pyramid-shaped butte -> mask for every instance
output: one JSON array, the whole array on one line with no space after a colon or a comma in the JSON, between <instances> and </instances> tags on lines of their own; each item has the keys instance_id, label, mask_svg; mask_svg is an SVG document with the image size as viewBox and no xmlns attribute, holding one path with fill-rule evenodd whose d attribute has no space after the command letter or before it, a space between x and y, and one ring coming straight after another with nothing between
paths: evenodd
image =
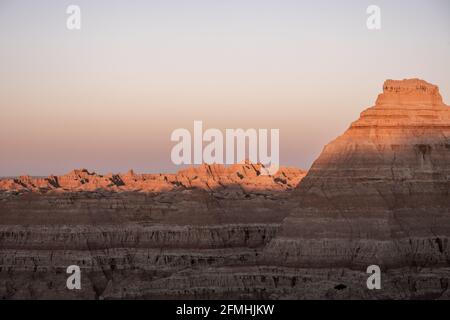
<instances>
[{"instance_id":1,"label":"pyramid-shaped butte","mask_svg":"<svg viewBox=\"0 0 450 320\"><path fill-rule=\"evenodd\" d=\"M321 268L340 267L364 270L368 265L377 264L383 269L428 267L448 269L450 258L450 194L450 108L443 103L437 86L418 79L400 80L387 80L375 105L364 111L345 133L327 145L295 192L298 206L283 222L280 234L270 242L266 250L266 257L276 264L288 266Z\"/></svg>"}]
</instances>

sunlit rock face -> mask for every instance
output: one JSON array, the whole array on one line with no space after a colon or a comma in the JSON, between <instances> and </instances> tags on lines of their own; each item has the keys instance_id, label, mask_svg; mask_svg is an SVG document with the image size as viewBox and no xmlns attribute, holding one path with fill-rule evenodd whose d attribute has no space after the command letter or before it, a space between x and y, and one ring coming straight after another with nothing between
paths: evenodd
<instances>
[{"instance_id":1,"label":"sunlit rock face","mask_svg":"<svg viewBox=\"0 0 450 320\"><path fill-rule=\"evenodd\" d=\"M352 124L346 132L327 145L293 195L291 201L296 201L298 205L284 221L277 237L270 242L265 250L269 261L284 266L320 268L339 267L361 270L372 264L377 264L384 270L404 268L436 268L430 274L448 273L450 265L450 194L450 108L443 103L437 87L421 80L412 79L399 81L390 80L386 81L375 105L362 112L360 118ZM436 280L435 287L426 289L435 292L441 292L440 282Z\"/></svg>"},{"instance_id":2,"label":"sunlit rock face","mask_svg":"<svg viewBox=\"0 0 450 320\"><path fill-rule=\"evenodd\" d=\"M59 176L50 176L46 178L35 178L28 176L0 180L0 192L10 192L61 193L86 191L113 192L162 192L192 189L198 189L215 192L235 187L244 191L282 191L294 188L307 173L302 170L290 167L281 167L274 175L263 175L264 164L253 164L248 162L227 166L219 164L206 164L181 170L174 174L137 174L132 170L124 174L111 174L102 175L83 169L74 170L67 174Z\"/></svg>"},{"instance_id":3,"label":"sunlit rock face","mask_svg":"<svg viewBox=\"0 0 450 320\"><path fill-rule=\"evenodd\" d=\"M376 102L376 106L380 107L384 106L387 107L409 109L407 108L418 109L430 107L435 107L437 108L445 106L440 95L438 86L429 83L419 79L407 79L403 80L386 80L383 86L383 93L380 94Z\"/></svg>"}]
</instances>

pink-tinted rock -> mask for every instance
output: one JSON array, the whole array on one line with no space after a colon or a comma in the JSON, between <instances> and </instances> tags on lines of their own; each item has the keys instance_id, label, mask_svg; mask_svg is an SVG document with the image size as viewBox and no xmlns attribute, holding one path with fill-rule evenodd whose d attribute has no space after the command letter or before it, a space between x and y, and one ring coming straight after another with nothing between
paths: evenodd
<instances>
[{"instance_id":1,"label":"pink-tinted rock","mask_svg":"<svg viewBox=\"0 0 450 320\"><path fill-rule=\"evenodd\" d=\"M0 180L0 191L16 191L47 192L51 190L62 192L91 191L101 190L118 192L122 191L165 192L181 188L186 189L195 188L213 191L227 188L238 187L244 190L279 191L295 188L307 172L299 169L282 167L274 176L265 176L260 174L262 165L246 163L229 166L214 164L210 165L204 164L200 166L184 169L175 174L136 174L131 170L124 174L114 174L100 175L85 169L74 170L63 176L51 176L47 178L33 178L29 176L25 176L14 179L8 179Z\"/></svg>"},{"instance_id":2,"label":"pink-tinted rock","mask_svg":"<svg viewBox=\"0 0 450 320\"><path fill-rule=\"evenodd\" d=\"M299 267L306 266L363 268L374 263L384 268L422 266L448 266L450 247L446 245L450 240L450 108L442 103L437 87L420 80L414 79L399 81L388 80L384 85L384 93L379 96L376 105L365 110L346 132L327 145L293 195L292 201L297 201L298 206L284 221L281 232L267 247L267 254L280 264Z\"/></svg>"}]
</instances>

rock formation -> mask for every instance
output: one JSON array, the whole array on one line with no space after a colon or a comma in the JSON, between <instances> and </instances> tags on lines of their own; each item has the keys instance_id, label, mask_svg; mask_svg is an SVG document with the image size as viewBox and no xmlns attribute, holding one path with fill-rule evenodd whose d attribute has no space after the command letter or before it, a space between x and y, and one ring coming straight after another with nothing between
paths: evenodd
<instances>
[{"instance_id":1,"label":"rock formation","mask_svg":"<svg viewBox=\"0 0 450 320\"><path fill-rule=\"evenodd\" d=\"M260 174L264 165L247 163L228 166L216 164L204 164L198 167L192 167L182 170L175 174L136 174L131 170L125 174L115 174L99 175L86 169L74 170L64 176L52 176L45 178L34 178L27 176L0 180L0 191L7 192L34 192L45 193L50 191L63 192L96 191L130 192L134 191L145 192L164 192L182 189L189 189L196 188L205 190L216 191L234 187L238 187L245 191L255 190L280 191L291 189L297 186L306 173L301 170L295 168L281 167L274 176Z\"/></svg>"},{"instance_id":2,"label":"rock formation","mask_svg":"<svg viewBox=\"0 0 450 320\"><path fill-rule=\"evenodd\" d=\"M399 81L387 80L375 106L364 111L345 133L327 145L306 176L288 198L293 208L285 219L275 237L270 240L254 265L224 266L178 273L149 284L145 290L151 296L175 296L261 298L276 299L280 298L303 299L307 298L354 299L449 299L450 259L450 139L450 108L443 103L436 86L417 79ZM382 272L381 290L369 290L366 283L369 276L366 271L370 265L378 265Z\"/></svg>"},{"instance_id":3,"label":"rock formation","mask_svg":"<svg viewBox=\"0 0 450 320\"><path fill-rule=\"evenodd\" d=\"M279 265L302 268L338 268L363 271L370 265L379 265L384 272L393 275L384 277L385 289L378 294L382 297L397 297L402 282L408 283L401 294L405 297L428 297L449 296L447 291L450 266L450 108L443 103L437 87L421 80L413 79L400 81L387 80L375 106L364 111L345 133L327 145L293 195L298 205L284 221L280 233L267 246L266 253L270 261ZM348 277L346 287L362 288L365 283L356 284Z\"/></svg>"},{"instance_id":4,"label":"rock formation","mask_svg":"<svg viewBox=\"0 0 450 320\"><path fill-rule=\"evenodd\" d=\"M375 105L365 110L346 132L327 145L306 176L298 169L282 169L274 176L261 176L257 165L245 164L227 167L206 165L187 169L171 175L140 175L133 173L101 176L84 170L77 170L65 176L42 178L22 177L0 181L0 241L0 298L264 298L268 299L343 298L397 299L450 298L450 108L443 103L437 87L420 79L386 81ZM65 268L73 263L83 269L82 290L74 292L65 288ZM382 290L369 290L366 285L368 265L377 265L381 268Z\"/></svg>"},{"instance_id":5,"label":"rock formation","mask_svg":"<svg viewBox=\"0 0 450 320\"><path fill-rule=\"evenodd\" d=\"M448 254L446 243L450 233L450 196L450 108L442 103L437 87L424 81L415 79L400 81L387 80L384 85L384 92L378 96L376 105L364 111L345 133L326 146L295 193L299 206L285 219L280 237L272 242L269 249L283 258L284 262L291 265L356 265L379 264L385 266L418 265L441 262L447 264ZM321 242L330 240L330 247L326 250L316 244L319 238ZM337 250L335 255L326 254L330 250Z\"/></svg>"},{"instance_id":6,"label":"rock formation","mask_svg":"<svg viewBox=\"0 0 450 320\"><path fill-rule=\"evenodd\" d=\"M291 208L287 200L290 192L305 175L304 171L292 168L281 168L275 176L259 176L260 165L245 164L231 166L208 165L182 170L176 174L136 174L131 171L125 174L103 176L83 170L75 170L64 176L43 178L22 177L0 181L0 206L0 298L123 298L166 297L174 292L147 292L146 286L178 272L218 266L255 264L263 247L275 234L282 220ZM68 291L65 285L65 268L73 264L81 266L83 275L81 291Z\"/></svg>"}]
</instances>

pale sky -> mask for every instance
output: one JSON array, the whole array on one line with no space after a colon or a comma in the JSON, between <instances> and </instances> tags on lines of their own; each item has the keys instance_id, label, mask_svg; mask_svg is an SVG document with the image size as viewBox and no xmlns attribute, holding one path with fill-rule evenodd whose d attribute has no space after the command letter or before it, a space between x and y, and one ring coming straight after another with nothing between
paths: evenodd
<instances>
[{"instance_id":1,"label":"pale sky","mask_svg":"<svg viewBox=\"0 0 450 320\"><path fill-rule=\"evenodd\" d=\"M170 133L177 128L192 129L194 120L201 120L206 128L280 128L281 164L308 169L326 143L340 134L369 106L373 105L385 79L421 78L438 85L445 102L450 105L450 0L349 1L223 0L163 0L159 1L101 0L0 0L0 176L63 174L75 168L86 168L100 173L125 171L131 168L138 172L167 172L179 169L171 163L170 152L175 143L170 141ZM72 4L80 6L82 27L78 32L66 29L66 7ZM368 30L366 8L373 4L381 7L381 30Z\"/></svg>"}]
</instances>

